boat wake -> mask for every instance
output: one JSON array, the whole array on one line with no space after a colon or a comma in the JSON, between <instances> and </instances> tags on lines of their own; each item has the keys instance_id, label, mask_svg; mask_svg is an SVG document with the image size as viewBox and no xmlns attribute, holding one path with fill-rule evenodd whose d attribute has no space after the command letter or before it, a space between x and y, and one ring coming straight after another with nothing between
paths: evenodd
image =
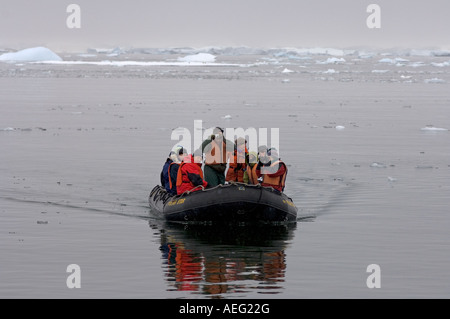
<instances>
[{"instance_id":1,"label":"boat wake","mask_svg":"<svg viewBox=\"0 0 450 319\"><path fill-rule=\"evenodd\" d=\"M51 207L66 211L79 211L92 212L111 215L131 217L145 219L149 219L148 206L140 203L131 204L122 202L103 201L99 200L81 199L76 199L72 198L69 200L52 200L52 198L58 197L57 194L36 197L36 194L27 193L19 194L16 192L13 194L0 194L0 201L7 201L38 208L40 209L44 207Z\"/></svg>"},{"instance_id":2,"label":"boat wake","mask_svg":"<svg viewBox=\"0 0 450 319\"><path fill-rule=\"evenodd\" d=\"M339 177L313 178L303 177L298 177L295 185L291 187L292 197L299 208L297 221L312 221L317 217L332 214L339 205L347 198L357 185L354 181L349 181L343 178Z\"/></svg>"}]
</instances>

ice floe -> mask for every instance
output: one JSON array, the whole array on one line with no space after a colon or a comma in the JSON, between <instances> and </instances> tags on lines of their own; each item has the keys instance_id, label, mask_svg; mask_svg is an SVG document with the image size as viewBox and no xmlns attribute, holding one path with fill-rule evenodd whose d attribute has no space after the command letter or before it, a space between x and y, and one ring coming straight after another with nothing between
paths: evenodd
<instances>
[{"instance_id":1,"label":"ice floe","mask_svg":"<svg viewBox=\"0 0 450 319\"><path fill-rule=\"evenodd\" d=\"M409 60L402 58L394 58L396 59L388 58L384 58L377 61L380 63L393 64L400 65L404 65L403 63L409 62Z\"/></svg>"},{"instance_id":2,"label":"ice floe","mask_svg":"<svg viewBox=\"0 0 450 319\"><path fill-rule=\"evenodd\" d=\"M446 61L446 62L439 63L433 62L431 64L432 66L439 67L446 67L450 66L450 61Z\"/></svg>"},{"instance_id":3,"label":"ice floe","mask_svg":"<svg viewBox=\"0 0 450 319\"><path fill-rule=\"evenodd\" d=\"M216 58L216 56L208 53L196 53L198 54L190 55L186 55L188 56L178 58L178 61L181 62L194 62L207 63L211 63L215 62Z\"/></svg>"},{"instance_id":4,"label":"ice floe","mask_svg":"<svg viewBox=\"0 0 450 319\"><path fill-rule=\"evenodd\" d=\"M446 83L445 80L437 78L433 78L429 79L425 79L424 82L430 84L441 84Z\"/></svg>"},{"instance_id":5,"label":"ice floe","mask_svg":"<svg viewBox=\"0 0 450 319\"><path fill-rule=\"evenodd\" d=\"M62 58L48 48L40 47L36 47L34 48L30 48L15 52L7 53L0 55L0 61L23 61L27 62L42 61L62 61Z\"/></svg>"},{"instance_id":6,"label":"ice floe","mask_svg":"<svg viewBox=\"0 0 450 319\"><path fill-rule=\"evenodd\" d=\"M334 69L328 69L328 70L321 73L326 74L333 74L340 73Z\"/></svg>"},{"instance_id":7,"label":"ice floe","mask_svg":"<svg viewBox=\"0 0 450 319\"><path fill-rule=\"evenodd\" d=\"M317 64L335 64L344 63L347 61L343 58L341 58L331 57L324 61L316 61Z\"/></svg>"},{"instance_id":8,"label":"ice floe","mask_svg":"<svg viewBox=\"0 0 450 319\"><path fill-rule=\"evenodd\" d=\"M370 167L377 168L386 168L387 166L385 164L377 162L373 162L370 166Z\"/></svg>"},{"instance_id":9,"label":"ice floe","mask_svg":"<svg viewBox=\"0 0 450 319\"><path fill-rule=\"evenodd\" d=\"M384 58L382 59L381 59L377 62L381 63L385 63L394 64L397 62L393 59L389 58Z\"/></svg>"},{"instance_id":10,"label":"ice floe","mask_svg":"<svg viewBox=\"0 0 450 319\"><path fill-rule=\"evenodd\" d=\"M425 63L420 61L417 62L409 63L408 66L411 67L415 68L420 67L426 66L425 65Z\"/></svg>"},{"instance_id":11,"label":"ice floe","mask_svg":"<svg viewBox=\"0 0 450 319\"><path fill-rule=\"evenodd\" d=\"M432 126L428 126L421 128L422 131L437 132L443 131L447 131L449 130L445 128L441 128Z\"/></svg>"}]
</instances>

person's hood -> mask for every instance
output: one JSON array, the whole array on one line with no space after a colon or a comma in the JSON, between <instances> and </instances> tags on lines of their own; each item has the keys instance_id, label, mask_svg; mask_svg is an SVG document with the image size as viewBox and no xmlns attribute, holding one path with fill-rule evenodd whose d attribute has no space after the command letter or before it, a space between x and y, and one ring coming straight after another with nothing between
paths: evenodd
<instances>
[{"instance_id":1,"label":"person's hood","mask_svg":"<svg viewBox=\"0 0 450 319\"><path fill-rule=\"evenodd\" d=\"M202 165L202 163L195 163L194 160L194 156L191 154L188 155L183 158L183 162L186 163L192 163L197 164L200 168Z\"/></svg>"}]
</instances>

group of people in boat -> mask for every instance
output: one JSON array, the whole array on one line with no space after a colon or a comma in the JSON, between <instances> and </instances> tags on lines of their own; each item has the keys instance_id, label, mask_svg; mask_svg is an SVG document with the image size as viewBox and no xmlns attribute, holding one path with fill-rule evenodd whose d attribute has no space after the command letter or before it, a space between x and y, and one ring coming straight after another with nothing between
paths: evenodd
<instances>
[{"instance_id":1,"label":"group of people in boat","mask_svg":"<svg viewBox=\"0 0 450 319\"><path fill-rule=\"evenodd\" d=\"M257 152L248 152L246 139L240 137L233 142L225 139L223 129L215 127L211 136L202 143L201 147L191 154L183 147L179 147L170 152L161 172L161 184L169 194L176 195L196 191L230 183L237 182L255 185L259 184L264 187L271 187L280 193L284 191L287 169L285 163L279 158L278 151L274 148L269 148L260 145ZM205 157L202 171L203 153Z\"/></svg>"}]
</instances>

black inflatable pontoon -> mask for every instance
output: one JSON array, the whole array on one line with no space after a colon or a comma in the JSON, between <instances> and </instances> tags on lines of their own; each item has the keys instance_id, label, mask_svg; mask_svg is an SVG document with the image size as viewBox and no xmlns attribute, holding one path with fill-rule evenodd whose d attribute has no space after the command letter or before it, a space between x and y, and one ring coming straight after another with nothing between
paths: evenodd
<instances>
[{"instance_id":1,"label":"black inflatable pontoon","mask_svg":"<svg viewBox=\"0 0 450 319\"><path fill-rule=\"evenodd\" d=\"M168 221L187 222L213 222L217 221L226 222L291 222L296 221L297 215L297 208L294 204L291 198L282 193L277 192L273 188L263 187L259 185L251 185L240 183L233 183L226 185L220 185L216 187L174 196L169 195L163 187L159 186L155 186L151 192L149 198L149 203L152 211L160 215Z\"/></svg>"}]
</instances>

